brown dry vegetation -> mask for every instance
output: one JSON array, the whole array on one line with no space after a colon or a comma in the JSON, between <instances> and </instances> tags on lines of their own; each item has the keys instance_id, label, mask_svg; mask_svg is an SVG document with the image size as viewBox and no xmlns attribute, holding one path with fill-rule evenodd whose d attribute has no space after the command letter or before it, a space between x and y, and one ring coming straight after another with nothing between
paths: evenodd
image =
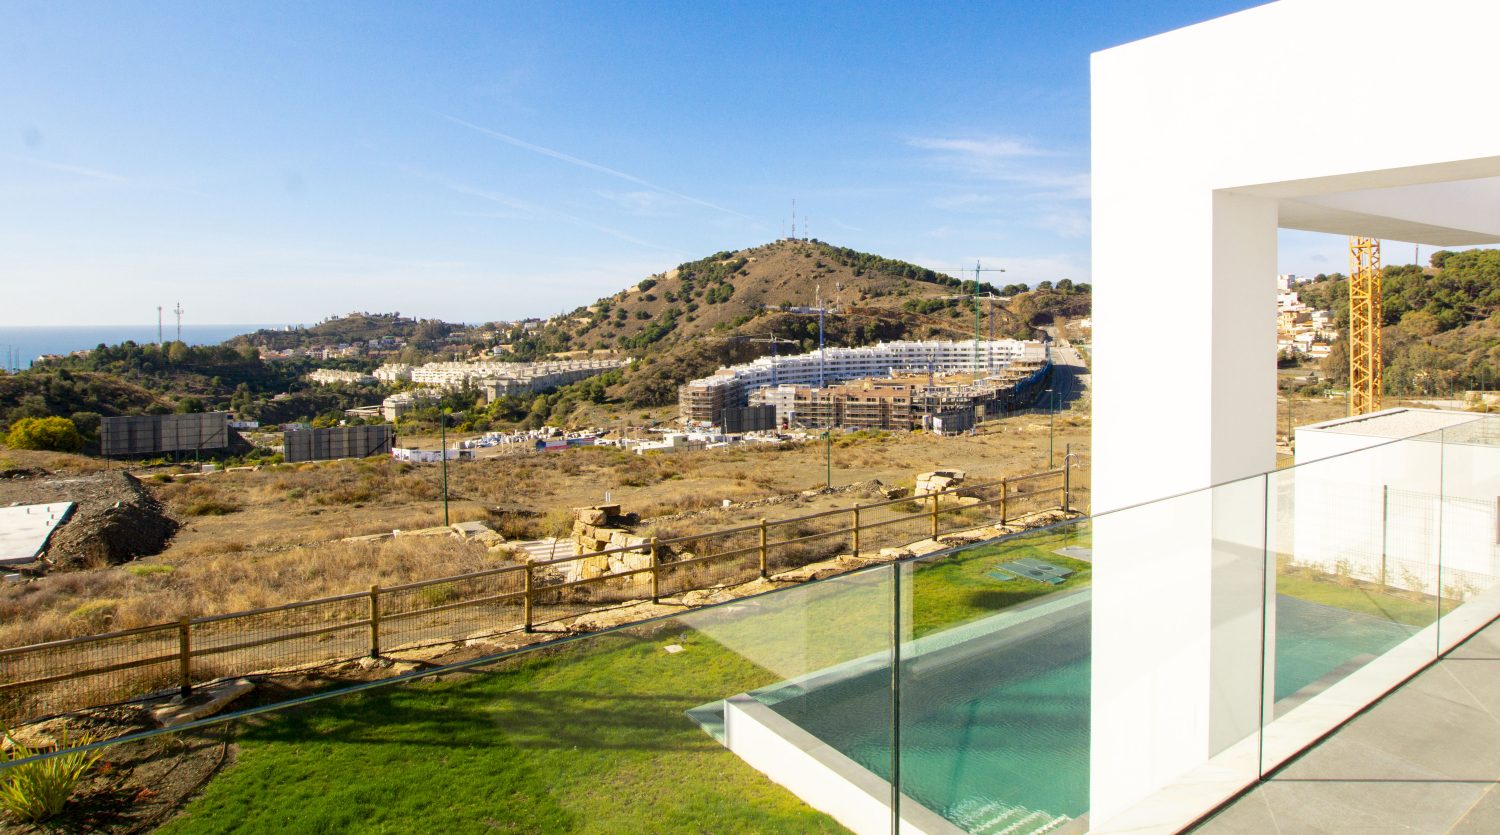
<instances>
[{"instance_id":1,"label":"brown dry vegetation","mask_svg":"<svg viewBox=\"0 0 1500 835\"><path fill-rule=\"evenodd\" d=\"M0 646L13 646L75 635L271 605L493 567L499 558L448 537L404 537L378 542L335 542L340 538L441 525L441 467L375 459L278 466L202 476L158 470L137 473L183 526L165 553L119 567L56 574L28 584L0 586ZM776 446L742 446L678 455L641 455L605 447L454 463L449 466L450 514L453 521L485 520L509 538L535 538L560 532L572 523L566 508L603 502L605 494L645 518L716 508L725 500L741 502L823 486L825 447L814 442ZM863 434L835 439L832 456L834 485L877 479L889 485L910 486L915 472L957 466L984 480L1038 471L1047 466L1048 422L1045 414L999 420L974 437L941 438L919 433ZM854 498L835 494L767 508L719 509L698 518L671 522L656 534L687 533L850 505ZM1057 419L1056 459L1060 463L1066 443L1085 454L1089 429L1085 416L1063 413ZM1086 458L1079 462L1076 496L1086 497ZM49 457L52 471L88 459Z\"/></svg>"}]
</instances>

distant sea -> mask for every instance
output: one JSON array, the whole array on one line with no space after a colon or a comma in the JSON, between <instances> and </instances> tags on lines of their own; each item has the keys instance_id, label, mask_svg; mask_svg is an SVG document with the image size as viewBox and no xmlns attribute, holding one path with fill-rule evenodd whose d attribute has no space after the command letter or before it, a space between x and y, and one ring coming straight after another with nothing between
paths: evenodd
<instances>
[{"instance_id":1,"label":"distant sea","mask_svg":"<svg viewBox=\"0 0 1500 835\"><path fill-rule=\"evenodd\" d=\"M42 326L25 327L0 325L0 366L25 369L38 357L45 354L66 354L74 351L94 348L101 344L116 345L128 340L141 344L156 343L158 330L154 325ZM191 345L216 345L236 336L264 328L281 328L281 325L244 324L193 325L182 326L182 340ZM176 327L169 322L162 331L165 340L176 339Z\"/></svg>"}]
</instances>

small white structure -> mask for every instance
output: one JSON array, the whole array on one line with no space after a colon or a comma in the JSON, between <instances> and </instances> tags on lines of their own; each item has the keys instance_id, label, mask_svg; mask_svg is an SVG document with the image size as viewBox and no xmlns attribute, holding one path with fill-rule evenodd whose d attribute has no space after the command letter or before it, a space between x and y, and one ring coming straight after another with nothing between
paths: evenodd
<instances>
[{"instance_id":1,"label":"small white structure","mask_svg":"<svg viewBox=\"0 0 1500 835\"><path fill-rule=\"evenodd\" d=\"M1296 455L1299 466L1287 480L1295 485L1293 541L1279 544L1295 563L1328 573L1430 595L1443 590L1445 598L1463 599L1490 586L1500 569L1500 421L1471 413L1428 410L1395 409L1297 428Z\"/></svg>"},{"instance_id":2,"label":"small white structure","mask_svg":"<svg viewBox=\"0 0 1500 835\"><path fill-rule=\"evenodd\" d=\"M0 508L0 566L15 565L32 562L39 557L56 528L65 522L75 507L73 502L19 505Z\"/></svg>"}]
</instances>

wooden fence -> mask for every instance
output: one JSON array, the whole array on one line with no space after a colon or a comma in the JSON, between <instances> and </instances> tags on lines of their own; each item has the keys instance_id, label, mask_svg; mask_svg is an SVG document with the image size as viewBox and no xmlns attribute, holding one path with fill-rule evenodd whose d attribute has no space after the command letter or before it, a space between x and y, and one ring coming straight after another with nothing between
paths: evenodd
<instances>
[{"instance_id":1,"label":"wooden fence","mask_svg":"<svg viewBox=\"0 0 1500 835\"><path fill-rule=\"evenodd\" d=\"M1055 508L1072 509L1070 466L983 484L970 484L927 496L894 499L702 533L649 538L644 544L497 568L241 612L181 619L174 622L0 650L0 724L10 724L82 708L114 703L176 688L186 696L197 685L226 676L372 656L394 650L533 629L614 603L669 596L745 580L848 552L856 556L955 530L999 524L1022 515Z\"/></svg>"}]
</instances>

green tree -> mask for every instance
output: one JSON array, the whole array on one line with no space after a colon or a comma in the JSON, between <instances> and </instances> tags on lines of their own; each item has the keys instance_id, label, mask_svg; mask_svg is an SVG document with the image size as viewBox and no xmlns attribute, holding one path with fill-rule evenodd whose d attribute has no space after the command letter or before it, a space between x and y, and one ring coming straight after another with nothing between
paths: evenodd
<instances>
[{"instance_id":1,"label":"green tree","mask_svg":"<svg viewBox=\"0 0 1500 835\"><path fill-rule=\"evenodd\" d=\"M1416 310L1405 313L1400 320L1400 328L1413 336L1424 337L1432 336L1442 330L1442 324L1437 316L1423 310Z\"/></svg>"},{"instance_id":2,"label":"green tree","mask_svg":"<svg viewBox=\"0 0 1500 835\"><path fill-rule=\"evenodd\" d=\"M12 425L6 437L6 444L13 449L23 449L68 452L78 452L84 447L84 440L74 423L68 418L54 417L24 418Z\"/></svg>"}]
</instances>

